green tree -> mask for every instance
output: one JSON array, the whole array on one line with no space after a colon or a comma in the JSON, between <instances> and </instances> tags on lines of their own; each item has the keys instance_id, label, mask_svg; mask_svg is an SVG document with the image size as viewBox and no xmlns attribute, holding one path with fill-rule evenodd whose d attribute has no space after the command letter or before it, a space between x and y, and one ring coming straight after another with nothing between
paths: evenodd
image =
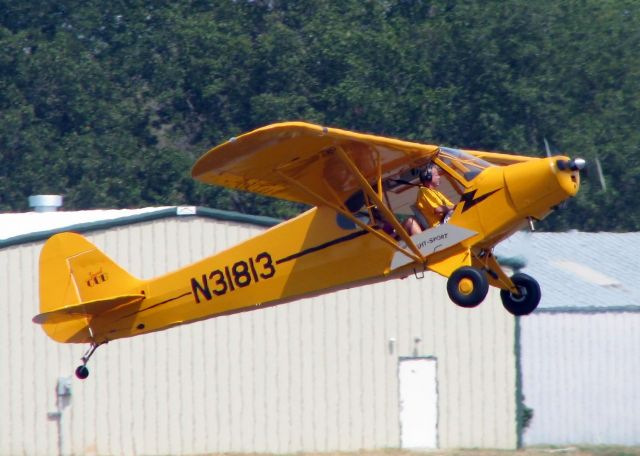
<instances>
[{"instance_id":1,"label":"green tree","mask_svg":"<svg viewBox=\"0 0 640 456\"><path fill-rule=\"evenodd\" d=\"M640 204L632 197L640 176L639 139L640 5L630 0L453 1L357 0L238 1L186 0L175 2L68 0L57 2L0 0L0 46L0 191L0 209L25 209L27 196L34 193L64 193L68 208L111 207L174 204L196 204L285 217L302 210L300 206L195 183L190 176L190 166L201 153L230 137L268 123L297 119L424 142L488 150L504 150L543 156L545 137L559 151L602 163L608 189L605 193L592 172L578 197L543 225L545 229L628 230L640 229Z\"/></svg>"}]
</instances>

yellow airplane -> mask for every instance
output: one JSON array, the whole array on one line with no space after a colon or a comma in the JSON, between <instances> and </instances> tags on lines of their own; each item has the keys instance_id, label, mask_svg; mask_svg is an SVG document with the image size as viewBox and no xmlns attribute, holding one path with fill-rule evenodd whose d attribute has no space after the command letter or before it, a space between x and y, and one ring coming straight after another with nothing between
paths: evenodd
<instances>
[{"instance_id":1,"label":"yellow airplane","mask_svg":"<svg viewBox=\"0 0 640 456\"><path fill-rule=\"evenodd\" d=\"M307 204L313 208L240 244L171 273L145 281L132 276L83 237L70 232L54 235L45 243L40 256L40 314L33 318L57 342L91 344L75 374L82 379L89 375L86 363L99 345L121 338L130 337L231 313L247 311L344 288L397 278L429 270L448 278L447 288L451 301L463 307L473 307L484 301L490 285L500 289L504 307L514 315L526 315L535 309L541 298L538 282L521 272L508 277L492 252L496 244L533 221L541 219L578 191L583 160L560 156L540 158L448 148L404 141L299 122L287 122L267 126L240 136L210 150L195 163L191 174L203 182ZM441 171L441 192L456 205L447 222L423 227L423 231L410 236L403 222L414 213L420 173L435 166Z\"/></svg>"}]
</instances>

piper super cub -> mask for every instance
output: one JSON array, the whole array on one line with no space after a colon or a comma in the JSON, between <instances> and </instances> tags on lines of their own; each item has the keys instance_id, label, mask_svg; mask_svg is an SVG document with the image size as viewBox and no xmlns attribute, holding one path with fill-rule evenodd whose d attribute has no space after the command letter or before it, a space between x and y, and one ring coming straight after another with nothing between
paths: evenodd
<instances>
[{"instance_id":1,"label":"piper super cub","mask_svg":"<svg viewBox=\"0 0 640 456\"><path fill-rule=\"evenodd\" d=\"M75 374L80 378L88 377L87 362L98 346L116 339L135 336L213 317L255 309L357 285L404 277L427 269L446 277L449 298L461 307L475 307L485 299L490 285L499 288L504 307L513 315L529 315L537 306L541 297L539 283L524 273L506 274L492 253L496 244L533 221L542 219L561 203L578 192L584 160L560 156L539 158L428 145L297 122L286 122L267 126L234 138L210 150L196 162L191 173L198 181L311 205L311 209L248 240L169 274L144 280L132 276L83 237L69 232L54 235L45 243L40 256L40 314L33 318L57 342L91 344ZM437 203L427 203L432 189ZM95 280L99 271L104 280ZM440 184L435 190L434 179Z\"/></svg>"}]
</instances>

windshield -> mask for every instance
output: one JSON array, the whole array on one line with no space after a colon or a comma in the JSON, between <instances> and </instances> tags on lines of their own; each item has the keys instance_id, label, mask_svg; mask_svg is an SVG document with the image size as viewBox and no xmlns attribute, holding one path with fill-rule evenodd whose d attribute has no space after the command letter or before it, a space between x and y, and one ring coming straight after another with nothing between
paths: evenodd
<instances>
[{"instance_id":1,"label":"windshield","mask_svg":"<svg viewBox=\"0 0 640 456\"><path fill-rule=\"evenodd\" d=\"M445 164L462 175L467 181L471 181L484 169L493 165L470 154L458 149L449 148L445 147L441 147L438 156L439 159Z\"/></svg>"}]
</instances>

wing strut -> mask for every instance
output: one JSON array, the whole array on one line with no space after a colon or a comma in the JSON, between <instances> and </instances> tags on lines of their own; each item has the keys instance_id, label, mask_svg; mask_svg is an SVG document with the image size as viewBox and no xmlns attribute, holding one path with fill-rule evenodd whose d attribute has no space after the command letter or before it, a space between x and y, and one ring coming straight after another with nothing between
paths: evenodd
<instances>
[{"instance_id":1,"label":"wing strut","mask_svg":"<svg viewBox=\"0 0 640 456\"><path fill-rule=\"evenodd\" d=\"M342 148L339 145L336 150L341 159L347 164L359 182L362 189L366 192L369 197L376 205L385 218L393 227L398 234L414 254L409 256L417 261L424 262L425 259L420 251L406 231L398 221L394 214L390 211L388 207L373 189L370 184L361 173L357 167ZM378 186L381 192L380 175Z\"/></svg>"},{"instance_id":2,"label":"wing strut","mask_svg":"<svg viewBox=\"0 0 640 456\"><path fill-rule=\"evenodd\" d=\"M341 160L345 162L354 173L360 185L369 197L376 205L385 218L389 222L411 250L404 248L388 236L382 234L377 230L373 228L356 217L349 211L340 205L333 203L301 183L297 180L289 176L279 169L274 170L285 180L308 194L317 201L331 208L344 216L361 228L371 233L384 242L403 253L415 261L424 263L425 259L415 244L398 221L394 214L389 210L387 206L376 193L371 186L362 175L345 152L339 146L336 149ZM379 175L378 182L378 188L381 189L381 178Z\"/></svg>"},{"instance_id":3,"label":"wing strut","mask_svg":"<svg viewBox=\"0 0 640 456\"><path fill-rule=\"evenodd\" d=\"M423 258L414 254L414 253L404 249L391 239L360 220L354 216L350 212L345 210L339 206L329 201L298 182L298 181L290 177L278 170L276 170L284 179L307 193L321 203L329 207L348 218L351 221L361 228L371 233L384 242L401 251L415 261L423 262Z\"/></svg>"}]
</instances>

